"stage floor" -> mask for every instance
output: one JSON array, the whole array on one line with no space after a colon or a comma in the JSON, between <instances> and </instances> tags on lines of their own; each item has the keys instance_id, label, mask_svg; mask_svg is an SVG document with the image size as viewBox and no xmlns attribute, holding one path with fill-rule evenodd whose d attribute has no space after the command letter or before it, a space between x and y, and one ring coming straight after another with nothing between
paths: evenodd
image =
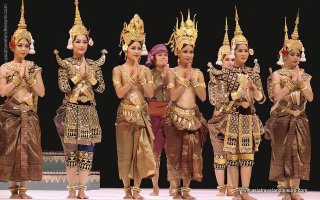
<instances>
[{"instance_id":1,"label":"stage floor","mask_svg":"<svg viewBox=\"0 0 320 200\"><path fill-rule=\"evenodd\" d=\"M87 195L90 197L90 200L122 200L124 194L122 189L118 188L103 188L99 190L95 190L87 191ZM32 199L43 200L55 200L66 199L67 191L45 190L31 190L27 193L34 198ZM217 190L209 189L193 189L191 193L194 196L199 200L231 200L233 197L216 197ZM145 200L162 200L173 199L168 196L168 189L160 189L160 196L149 196L149 194L152 190L150 188L142 189L141 195L145 197ZM257 193L251 193L253 197L257 198L259 200L282 200L276 193L265 193L259 192L261 193L255 192ZM320 192L308 191L310 192L301 193L301 196L306 200L320 200ZM3 200L9 199L10 192L6 190L0 190L0 199Z\"/></svg>"}]
</instances>

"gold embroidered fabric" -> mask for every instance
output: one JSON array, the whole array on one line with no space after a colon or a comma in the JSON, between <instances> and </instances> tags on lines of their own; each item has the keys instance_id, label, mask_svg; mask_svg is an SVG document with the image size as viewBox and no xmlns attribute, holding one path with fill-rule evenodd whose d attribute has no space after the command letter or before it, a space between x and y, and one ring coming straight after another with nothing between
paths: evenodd
<instances>
[{"instance_id":1,"label":"gold embroidered fabric","mask_svg":"<svg viewBox=\"0 0 320 200\"><path fill-rule=\"evenodd\" d=\"M95 102L93 88L92 88L95 84L99 84L97 88L94 91L101 93L105 90L105 84L101 68L105 61L105 52L101 52L104 54L96 61L90 59L86 59L87 66L88 64L90 68L89 73L83 77L80 74L80 66L82 62L82 59L69 58L62 60L59 56L57 51L55 51L57 62L61 66L58 71L58 79L59 87L62 92L68 93L70 102L75 103L79 101L84 102L84 103L89 101L94 104ZM76 85L72 89L69 83L69 79Z\"/></svg>"},{"instance_id":2,"label":"gold embroidered fabric","mask_svg":"<svg viewBox=\"0 0 320 200\"><path fill-rule=\"evenodd\" d=\"M228 114L227 117L226 127L224 135L225 135L224 142L224 151L226 151L234 154L239 152L242 153L253 153L258 150L261 140L260 136L264 133L264 129L262 124L258 116L254 114L252 115L244 115Z\"/></svg>"},{"instance_id":3,"label":"gold embroidered fabric","mask_svg":"<svg viewBox=\"0 0 320 200\"><path fill-rule=\"evenodd\" d=\"M179 107L172 104L168 108L169 118L170 116L171 121L176 127L179 130L187 130L194 131L199 129L202 125L200 121L196 116L196 108L190 109L184 109Z\"/></svg>"},{"instance_id":4,"label":"gold embroidered fabric","mask_svg":"<svg viewBox=\"0 0 320 200\"><path fill-rule=\"evenodd\" d=\"M78 144L89 145L101 142L101 133L102 133L97 112L93 105L79 105L67 103L64 131L64 143Z\"/></svg>"}]
</instances>

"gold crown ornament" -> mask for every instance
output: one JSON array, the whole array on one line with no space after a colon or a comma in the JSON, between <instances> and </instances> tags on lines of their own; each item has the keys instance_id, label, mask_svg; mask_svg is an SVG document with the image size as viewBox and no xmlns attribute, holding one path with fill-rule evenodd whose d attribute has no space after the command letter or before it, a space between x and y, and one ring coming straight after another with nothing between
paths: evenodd
<instances>
[{"instance_id":1,"label":"gold crown ornament","mask_svg":"<svg viewBox=\"0 0 320 200\"><path fill-rule=\"evenodd\" d=\"M80 13L78 6L79 3L78 0L75 0L75 15L74 24L70 30L69 33L70 36L68 42L67 49L73 50L73 45L72 43L76 36L79 35L84 35L88 37L89 41L89 45L92 46L94 43L92 39L92 38L89 37L89 32L85 26L84 26L81 18Z\"/></svg>"},{"instance_id":2,"label":"gold crown ornament","mask_svg":"<svg viewBox=\"0 0 320 200\"><path fill-rule=\"evenodd\" d=\"M135 14L133 18L131 19L129 24L128 25L125 21L123 29L120 36L120 48L121 46L123 51L127 51L129 44L133 41L141 42L142 44L142 55L148 55L148 52L145 43L145 39L146 35L144 31L144 23L143 21L138 14Z\"/></svg>"},{"instance_id":3,"label":"gold crown ornament","mask_svg":"<svg viewBox=\"0 0 320 200\"><path fill-rule=\"evenodd\" d=\"M285 35L284 42L283 46L279 52L279 59L277 63L277 64L282 66L284 63L283 59L283 55L287 55L290 51L294 49L299 49L297 50L301 51L301 56L300 60L301 62L305 62L306 60L305 53L305 49L302 43L299 39L298 27L299 21L299 10L295 21L295 27L293 33L291 34L291 38L290 40L287 33L288 31L286 21L286 17L285 20L285 29L284 27Z\"/></svg>"},{"instance_id":4,"label":"gold crown ornament","mask_svg":"<svg viewBox=\"0 0 320 200\"><path fill-rule=\"evenodd\" d=\"M196 41L198 36L197 22L195 22L195 14L193 20L190 19L190 12L188 9L188 16L186 21L184 21L184 18L182 12L181 14L182 20L181 18L180 28L178 22L178 17L177 20L176 25L170 38L166 45L171 44L170 46L175 55L178 55L178 51L182 49L184 44L195 46Z\"/></svg>"},{"instance_id":5,"label":"gold crown ornament","mask_svg":"<svg viewBox=\"0 0 320 200\"><path fill-rule=\"evenodd\" d=\"M239 24L239 19L237 11L237 9L235 6L235 17L236 25L234 33L234 36L231 42L231 53L233 56L234 58L236 45L243 44L247 45L249 48L248 41L243 34L243 33ZM251 55L255 54L254 53L253 49L250 48L249 50L249 54Z\"/></svg>"},{"instance_id":6,"label":"gold crown ornament","mask_svg":"<svg viewBox=\"0 0 320 200\"><path fill-rule=\"evenodd\" d=\"M22 39L26 39L30 45L30 49L29 54L35 54L34 42L35 42L32 37L31 33L27 31L27 27L24 16L24 0L22 0L21 9L21 14L20 19L17 30L14 33L11 38L11 40L9 44L9 47L13 47Z\"/></svg>"},{"instance_id":7,"label":"gold crown ornament","mask_svg":"<svg viewBox=\"0 0 320 200\"><path fill-rule=\"evenodd\" d=\"M218 53L218 57L216 63L218 65L222 66L222 64L223 56L226 55L230 54L231 52L230 44L228 36L228 29L227 18L226 16L225 29L225 33L222 45L219 49Z\"/></svg>"}]
</instances>

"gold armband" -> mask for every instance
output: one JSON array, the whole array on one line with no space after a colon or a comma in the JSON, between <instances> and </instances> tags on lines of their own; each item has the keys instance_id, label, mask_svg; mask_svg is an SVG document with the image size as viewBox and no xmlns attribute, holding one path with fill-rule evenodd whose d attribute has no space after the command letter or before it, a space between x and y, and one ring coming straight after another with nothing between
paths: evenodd
<instances>
[{"instance_id":1,"label":"gold armband","mask_svg":"<svg viewBox=\"0 0 320 200\"><path fill-rule=\"evenodd\" d=\"M275 84L276 85L281 83L278 81L272 81L272 88Z\"/></svg>"},{"instance_id":2,"label":"gold armband","mask_svg":"<svg viewBox=\"0 0 320 200\"><path fill-rule=\"evenodd\" d=\"M85 78L89 81L89 82L91 85L95 85L97 82L97 81L94 75L90 74Z\"/></svg>"},{"instance_id":3,"label":"gold armband","mask_svg":"<svg viewBox=\"0 0 320 200\"><path fill-rule=\"evenodd\" d=\"M175 87L175 84L174 83L170 83L167 85L167 89L170 89Z\"/></svg>"},{"instance_id":4,"label":"gold armband","mask_svg":"<svg viewBox=\"0 0 320 200\"><path fill-rule=\"evenodd\" d=\"M118 81L113 75L112 79L114 87L115 86L121 83L122 82Z\"/></svg>"},{"instance_id":5,"label":"gold armband","mask_svg":"<svg viewBox=\"0 0 320 200\"><path fill-rule=\"evenodd\" d=\"M297 87L298 87L299 90L303 90L302 91L307 89L307 87L308 87L306 82L304 81L300 81L302 82L299 82Z\"/></svg>"},{"instance_id":6,"label":"gold armband","mask_svg":"<svg viewBox=\"0 0 320 200\"><path fill-rule=\"evenodd\" d=\"M261 101L263 97L262 93L259 91L258 92L254 97L255 100L257 101Z\"/></svg>"},{"instance_id":7,"label":"gold armband","mask_svg":"<svg viewBox=\"0 0 320 200\"><path fill-rule=\"evenodd\" d=\"M71 78L71 81L76 85L82 78L83 77L79 74L75 75L75 76Z\"/></svg>"},{"instance_id":8,"label":"gold armband","mask_svg":"<svg viewBox=\"0 0 320 200\"><path fill-rule=\"evenodd\" d=\"M243 90L239 90L239 91L231 93L232 100L242 99L240 98L244 97L244 95L242 91Z\"/></svg>"},{"instance_id":9,"label":"gold armband","mask_svg":"<svg viewBox=\"0 0 320 200\"><path fill-rule=\"evenodd\" d=\"M33 87L36 83L36 79L30 76L27 80L26 78L26 81L30 87Z\"/></svg>"},{"instance_id":10,"label":"gold armband","mask_svg":"<svg viewBox=\"0 0 320 200\"><path fill-rule=\"evenodd\" d=\"M144 78L140 78L139 81L140 84L143 85L147 83L146 79Z\"/></svg>"},{"instance_id":11,"label":"gold armband","mask_svg":"<svg viewBox=\"0 0 320 200\"><path fill-rule=\"evenodd\" d=\"M199 87L206 88L206 84L203 82L201 83L197 83L191 86L195 87Z\"/></svg>"},{"instance_id":12,"label":"gold armband","mask_svg":"<svg viewBox=\"0 0 320 200\"><path fill-rule=\"evenodd\" d=\"M12 82L15 86L16 87L18 87L21 83L22 79L20 75L15 75L17 76L13 77Z\"/></svg>"}]
</instances>

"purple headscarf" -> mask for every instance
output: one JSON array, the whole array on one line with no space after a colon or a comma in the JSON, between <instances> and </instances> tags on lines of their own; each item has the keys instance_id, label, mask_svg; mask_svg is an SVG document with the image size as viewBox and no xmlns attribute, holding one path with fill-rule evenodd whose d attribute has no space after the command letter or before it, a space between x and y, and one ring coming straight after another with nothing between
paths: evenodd
<instances>
[{"instance_id":1,"label":"purple headscarf","mask_svg":"<svg viewBox=\"0 0 320 200\"><path fill-rule=\"evenodd\" d=\"M149 67L153 65L155 65L155 60L154 56L157 54L162 53L168 53L166 46L163 44L158 44L154 46L153 47L149 53L148 54L147 62L144 64Z\"/></svg>"}]
</instances>

